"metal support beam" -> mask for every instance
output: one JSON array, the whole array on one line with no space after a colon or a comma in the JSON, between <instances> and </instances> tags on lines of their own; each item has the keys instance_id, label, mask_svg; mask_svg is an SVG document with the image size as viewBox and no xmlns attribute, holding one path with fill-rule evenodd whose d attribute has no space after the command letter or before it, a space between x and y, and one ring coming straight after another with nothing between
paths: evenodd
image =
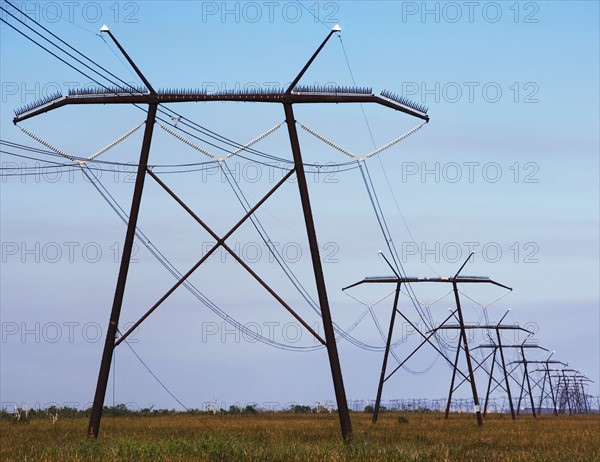
<instances>
[{"instance_id":1,"label":"metal support beam","mask_svg":"<svg viewBox=\"0 0 600 462\"><path fill-rule=\"evenodd\" d=\"M350 442L352 438L352 428L343 380L333 325L322 267L307 183L293 111L292 104L285 103L284 108L294 162L307 235L309 245L323 323L326 343L333 382L337 403L342 435L346 442Z\"/></svg>"},{"instance_id":2,"label":"metal support beam","mask_svg":"<svg viewBox=\"0 0 600 462\"><path fill-rule=\"evenodd\" d=\"M532 412L533 417L535 418L536 417L536 413L531 384L528 371L527 361L525 357L524 349L522 348L521 347L521 351L524 367L524 374L526 379L527 387L528 385L528 390Z\"/></svg>"},{"instance_id":3,"label":"metal support beam","mask_svg":"<svg viewBox=\"0 0 600 462\"><path fill-rule=\"evenodd\" d=\"M137 223L144 184L157 108L157 104L150 104L148 110L144 135L140 156L129 218L115 293L103 351L100 369L87 434L90 439L98 436L104 402L110 371L114 347L123 300Z\"/></svg>"},{"instance_id":4,"label":"metal support beam","mask_svg":"<svg viewBox=\"0 0 600 462\"><path fill-rule=\"evenodd\" d=\"M558 412L556 399L552 382L552 378L550 374L550 372L548 368L548 365L546 365L546 371L548 375L549 387L550 389L553 406L553 414L558 417Z\"/></svg>"},{"instance_id":5,"label":"metal support beam","mask_svg":"<svg viewBox=\"0 0 600 462\"><path fill-rule=\"evenodd\" d=\"M336 32L340 32L341 28L337 25L332 28L332 29L318 48L307 62L303 68L286 90L286 95L292 92L294 88L305 73L308 69L314 60L328 41L332 35Z\"/></svg>"},{"instance_id":6,"label":"metal support beam","mask_svg":"<svg viewBox=\"0 0 600 462\"><path fill-rule=\"evenodd\" d=\"M398 283L397 286L392 310L389 328L384 355L382 367L374 409L372 420L373 424L377 422L378 418L383 387L384 384L388 358L391 346L393 331L397 309L401 286L401 283Z\"/></svg>"},{"instance_id":7,"label":"metal support beam","mask_svg":"<svg viewBox=\"0 0 600 462\"><path fill-rule=\"evenodd\" d=\"M124 56L132 67L136 73L144 83L151 94L156 94L156 93L152 86L144 75L134 62L109 29L105 26L101 27L101 32L107 33Z\"/></svg>"},{"instance_id":8,"label":"metal support beam","mask_svg":"<svg viewBox=\"0 0 600 462\"><path fill-rule=\"evenodd\" d=\"M458 363L460 354L461 346L459 341L457 348L455 360L453 364L453 370L448 399L447 402L445 414L445 419L448 419L450 410L456 375L458 368Z\"/></svg>"},{"instance_id":9,"label":"metal support beam","mask_svg":"<svg viewBox=\"0 0 600 462\"><path fill-rule=\"evenodd\" d=\"M510 389L509 378L509 374L508 374L506 365L500 333L500 329L496 329L498 345L500 352L501 361L506 388L511 414L512 419L515 420L516 418L513 401Z\"/></svg>"},{"instance_id":10,"label":"metal support beam","mask_svg":"<svg viewBox=\"0 0 600 462\"><path fill-rule=\"evenodd\" d=\"M569 415L572 415L571 399L570 398L569 387L566 376L565 371L563 371L564 387L564 394L565 394L569 412Z\"/></svg>"},{"instance_id":11,"label":"metal support beam","mask_svg":"<svg viewBox=\"0 0 600 462\"><path fill-rule=\"evenodd\" d=\"M465 325L459 296L457 283L453 281L453 287L459 320L461 327L461 336L463 343L469 376L473 397L475 412L479 426L483 426L483 421L480 409L475 380L471 360L466 333L464 326Z\"/></svg>"},{"instance_id":12,"label":"metal support beam","mask_svg":"<svg viewBox=\"0 0 600 462\"><path fill-rule=\"evenodd\" d=\"M519 398L517 402L517 415L520 415L521 403L523 398L523 394L525 385L525 375L523 375L520 386L520 389Z\"/></svg>"},{"instance_id":13,"label":"metal support beam","mask_svg":"<svg viewBox=\"0 0 600 462\"><path fill-rule=\"evenodd\" d=\"M488 402L489 400L490 392L492 381L493 376L494 368L496 361L497 348L494 348L493 355L492 364L491 369L489 373L489 379L486 394L484 406L483 417L485 417L487 413Z\"/></svg>"},{"instance_id":14,"label":"metal support beam","mask_svg":"<svg viewBox=\"0 0 600 462\"><path fill-rule=\"evenodd\" d=\"M538 414L539 416L542 412L542 404L543 404L545 388L547 375L547 371L545 369L543 377L541 388L540 399L538 407Z\"/></svg>"},{"instance_id":15,"label":"metal support beam","mask_svg":"<svg viewBox=\"0 0 600 462\"><path fill-rule=\"evenodd\" d=\"M586 414L589 413L589 409L588 402L586 395L584 386L583 381L580 381L579 385L580 385L583 401L583 405L584 411Z\"/></svg>"}]
</instances>

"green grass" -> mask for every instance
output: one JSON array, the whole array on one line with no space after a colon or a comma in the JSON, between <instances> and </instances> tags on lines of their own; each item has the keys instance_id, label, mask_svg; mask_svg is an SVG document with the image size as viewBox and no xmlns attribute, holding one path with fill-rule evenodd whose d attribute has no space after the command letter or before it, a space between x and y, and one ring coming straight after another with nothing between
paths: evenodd
<instances>
[{"instance_id":1,"label":"green grass","mask_svg":"<svg viewBox=\"0 0 600 462\"><path fill-rule=\"evenodd\" d=\"M378 425L370 425L370 415L355 412L352 416L355 440L349 445L342 443L337 415L262 414L255 416L198 416L184 415L153 417L108 417L103 420L100 439L85 441L87 420L83 418L59 419L54 425L48 420L34 420L24 424L16 424L8 420L0 421L0 460L5 461L299 461L566 461L600 461L600 416L544 416L534 419L530 416L522 416L514 422L507 416L489 416L483 428L478 427L473 417L455 414L446 422L441 414L397 413L382 413ZM409 421L401 423L401 416Z\"/></svg>"}]
</instances>

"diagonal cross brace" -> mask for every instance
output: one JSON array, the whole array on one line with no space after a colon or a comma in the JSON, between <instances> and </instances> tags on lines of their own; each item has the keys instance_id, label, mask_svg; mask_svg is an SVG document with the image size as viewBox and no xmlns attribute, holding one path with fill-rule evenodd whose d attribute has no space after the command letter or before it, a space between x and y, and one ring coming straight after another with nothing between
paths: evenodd
<instances>
[{"instance_id":1,"label":"diagonal cross brace","mask_svg":"<svg viewBox=\"0 0 600 462\"><path fill-rule=\"evenodd\" d=\"M426 336L420 331L397 309L398 314L400 314L406 321L410 323L413 328L418 331L420 335L424 337L424 340L414 349L412 353L408 356L391 372L385 377L384 381L386 381L410 359L425 343L429 343L450 365L454 364L440 351L436 345L431 342L431 337L435 335L440 328L442 326L457 312L454 311L441 323L439 327L429 332L427 336ZM468 379L463 373L459 371L460 374L466 379Z\"/></svg>"},{"instance_id":2,"label":"diagonal cross brace","mask_svg":"<svg viewBox=\"0 0 600 462\"><path fill-rule=\"evenodd\" d=\"M479 369L482 369L490 378L492 380L499 386L504 390L505 390L502 384L498 380L493 377L493 372L488 372L484 366L485 362L494 354L494 350L486 355L480 363L476 358L472 357L470 358L476 363L476 367L472 370L475 372ZM464 383L469 380L465 376L460 383L454 387L453 391L455 391Z\"/></svg>"},{"instance_id":3,"label":"diagonal cross brace","mask_svg":"<svg viewBox=\"0 0 600 462\"><path fill-rule=\"evenodd\" d=\"M226 250L287 310L321 343L325 344L324 340L272 289L226 244L226 240L249 218L253 215L260 206L282 185L289 179L294 172L294 169L290 170L264 197L241 218L223 237L220 237L181 200L158 176L149 169L147 169L147 173L180 205L218 242L194 265L135 323L119 338L115 344L117 346L121 343L186 280L190 276L221 246Z\"/></svg>"}]
</instances>

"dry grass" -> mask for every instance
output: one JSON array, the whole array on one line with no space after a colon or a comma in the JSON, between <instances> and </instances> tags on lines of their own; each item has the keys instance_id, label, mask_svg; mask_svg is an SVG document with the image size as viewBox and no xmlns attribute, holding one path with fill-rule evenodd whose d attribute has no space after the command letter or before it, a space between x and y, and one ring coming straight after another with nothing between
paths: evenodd
<instances>
[{"instance_id":1,"label":"dry grass","mask_svg":"<svg viewBox=\"0 0 600 462\"><path fill-rule=\"evenodd\" d=\"M600 416L543 416L535 420L530 416L521 416L515 423L507 416L488 416L484 428L478 428L473 418L465 415L454 415L446 422L440 414L403 414L409 421L401 424L397 413L383 413L377 426L370 425L370 415L355 413L352 417L354 429L354 441L350 446L342 443L336 415L302 415L286 414L247 416L194 416L188 415L157 417L109 417L104 419L100 439L88 442L84 438L87 422L84 418L61 419L54 425L48 420L34 420L25 424L16 424L5 420L0 422L0 460L5 461L192 461L478 461L600 461Z\"/></svg>"}]
</instances>

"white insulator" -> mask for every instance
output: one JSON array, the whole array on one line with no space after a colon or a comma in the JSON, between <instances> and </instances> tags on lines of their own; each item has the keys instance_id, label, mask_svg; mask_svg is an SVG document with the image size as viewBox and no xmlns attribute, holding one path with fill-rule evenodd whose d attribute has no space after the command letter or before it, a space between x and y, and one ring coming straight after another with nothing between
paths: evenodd
<instances>
[{"instance_id":1,"label":"white insulator","mask_svg":"<svg viewBox=\"0 0 600 462\"><path fill-rule=\"evenodd\" d=\"M167 132L181 141L187 144L191 147L195 149L204 154L212 159L215 159L215 156L209 152L182 136L170 129L164 125L161 124L160 127Z\"/></svg>"},{"instance_id":2,"label":"white insulator","mask_svg":"<svg viewBox=\"0 0 600 462\"><path fill-rule=\"evenodd\" d=\"M56 153L72 161L76 161L75 157L74 157L55 147L49 143L35 135L23 127L19 126L18 126L23 132L35 140L42 144Z\"/></svg>"},{"instance_id":3,"label":"white insulator","mask_svg":"<svg viewBox=\"0 0 600 462\"><path fill-rule=\"evenodd\" d=\"M57 148L48 142L35 135L23 127L17 126L26 134L58 154L68 159L81 165L93 160L102 154L115 146L124 140L138 130L144 123L141 123L113 142L104 148L100 150L91 156L84 159L77 159L76 157L72 156Z\"/></svg>"},{"instance_id":4,"label":"white insulator","mask_svg":"<svg viewBox=\"0 0 600 462\"><path fill-rule=\"evenodd\" d=\"M225 160L247 149L251 146L260 141L274 132L282 126L284 122L282 122L258 137L234 151L229 153L224 156L217 157L212 154L169 128L164 125L160 125L163 129L181 141L187 144L191 147L201 152L211 158L220 162Z\"/></svg>"},{"instance_id":5,"label":"white insulator","mask_svg":"<svg viewBox=\"0 0 600 462\"><path fill-rule=\"evenodd\" d=\"M414 133L423 127L424 123L423 123L397 138L391 141L385 145L375 150L363 157L364 158L369 158L380 153L385 150L391 147Z\"/></svg>"},{"instance_id":6,"label":"white insulator","mask_svg":"<svg viewBox=\"0 0 600 462\"><path fill-rule=\"evenodd\" d=\"M228 159L228 158L237 154L247 149L251 146L260 141L266 137L270 135L282 126L284 122L282 122L258 137L254 139L245 145L239 148L235 151L227 154L226 156L219 157L215 160L222 161Z\"/></svg>"},{"instance_id":7,"label":"white insulator","mask_svg":"<svg viewBox=\"0 0 600 462\"><path fill-rule=\"evenodd\" d=\"M422 128L425 123L423 123L397 138L391 141L385 145L368 154L363 156L359 156L355 155L331 141L326 138L308 127L302 124L300 126L309 133L335 149L343 153L356 160L361 161L376 155L396 144L411 135L417 131Z\"/></svg>"},{"instance_id":8,"label":"white insulator","mask_svg":"<svg viewBox=\"0 0 600 462\"><path fill-rule=\"evenodd\" d=\"M303 124L299 125L306 131L335 149L347 155L352 158L356 159L359 157L354 155L350 152L334 143Z\"/></svg>"},{"instance_id":9,"label":"white insulator","mask_svg":"<svg viewBox=\"0 0 600 462\"><path fill-rule=\"evenodd\" d=\"M145 123L141 123L135 127L119 138L104 148L98 151L94 154L86 159L86 162L93 160L105 152L111 149L123 141L138 130Z\"/></svg>"}]
</instances>

